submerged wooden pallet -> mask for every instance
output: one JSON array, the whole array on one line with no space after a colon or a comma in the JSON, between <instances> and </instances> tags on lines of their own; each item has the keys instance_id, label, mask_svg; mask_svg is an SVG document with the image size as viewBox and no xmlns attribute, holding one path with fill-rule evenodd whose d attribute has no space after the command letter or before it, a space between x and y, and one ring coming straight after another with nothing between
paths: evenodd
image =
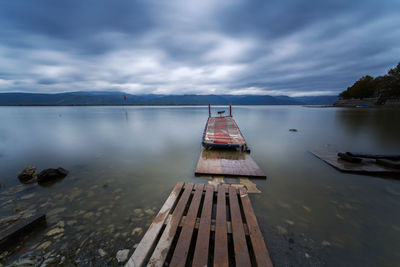
<instances>
[{"instance_id":1,"label":"submerged wooden pallet","mask_svg":"<svg viewBox=\"0 0 400 267\"><path fill-rule=\"evenodd\" d=\"M223 185L218 186L217 190L210 185L187 183L179 182L175 187L157 215L126 265L130 267L147 266L248 266L273 266L249 198L245 188L238 190L234 187Z\"/></svg>"},{"instance_id":2,"label":"submerged wooden pallet","mask_svg":"<svg viewBox=\"0 0 400 267\"><path fill-rule=\"evenodd\" d=\"M375 160L371 159L363 159L363 162L359 163L355 163L349 162L339 158L337 155L338 152L333 151L321 150L315 150L310 152L325 162L339 170L345 172L369 174L400 174L400 169L391 168L377 164Z\"/></svg>"},{"instance_id":3,"label":"submerged wooden pallet","mask_svg":"<svg viewBox=\"0 0 400 267\"><path fill-rule=\"evenodd\" d=\"M235 176L261 178L266 178L266 176L249 154L237 151L203 150L199 158L195 172L196 175L214 175L231 176Z\"/></svg>"}]
</instances>

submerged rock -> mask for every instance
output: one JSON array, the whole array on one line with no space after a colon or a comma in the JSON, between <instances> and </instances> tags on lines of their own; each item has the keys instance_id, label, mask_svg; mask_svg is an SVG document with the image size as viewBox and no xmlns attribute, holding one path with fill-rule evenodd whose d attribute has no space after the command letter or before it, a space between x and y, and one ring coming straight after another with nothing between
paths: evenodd
<instances>
[{"instance_id":1,"label":"submerged rock","mask_svg":"<svg viewBox=\"0 0 400 267\"><path fill-rule=\"evenodd\" d=\"M153 215L154 213L154 211L150 209L147 209L143 211L148 215Z\"/></svg>"},{"instance_id":2,"label":"submerged rock","mask_svg":"<svg viewBox=\"0 0 400 267\"><path fill-rule=\"evenodd\" d=\"M116 255L116 258L119 263L125 262L127 260L129 252L129 249L122 249L124 250L119 250Z\"/></svg>"},{"instance_id":3,"label":"submerged rock","mask_svg":"<svg viewBox=\"0 0 400 267\"><path fill-rule=\"evenodd\" d=\"M277 228L277 229L280 234L287 234L288 232L285 228L279 225L275 227Z\"/></svg>"},{"instance_id":4,"label":"submerged rock","mask_svg":"<svg viewBox=\"0 0 400 267\"><path fill-rule=\"evenodd\" d=\"M326 247L327 246L331 246L331 243L329 241L323 240L321 244Z\"/></svg>"},{"instance_id":5,"label":"submerged rock","mask_svg":"<svg viewBox=\"0 0 400 267\"><path fill-rule=\"evenodd\" d=\"M48 232L47 232L46 236L50 236L64 232L64 228L61 228L57 227L55 228L54 228Z\"/></svg>"},{"instance_id":6,"label":"submerged rock","mask_svg":"<svg viewBox=\"0 0 400 267\"><path fill-rule=\"evenodd\" d=\"M47 241L43 243L36 248L38 250L43 250L50 246L52 242L51 241Z\"/></svg>"},{"instance_id":7,"label":"submerged rock","mask_svg":"<svg viewBox=\"0 0 400 267\"><path fill-rule=\"evenodd\" d=\"M60 167L56 169L48 168L50 169L46 169L40 172L37 179L39 184L47 183L49 182L53 182L57 180L61 179L68 175L69 172L66 170Z\"/></svg>"},{"instance_id":8,"label":"submerged rock","mask_svg":"<svg viewBox=\"0 0 400 267\"><path fill-rule=\"evenodd\" d=\"M27 166L18 176L18 180L19 178L20 182L25 184L32 183L36 182L38 176L37 169L33 166Z\"/></svg>"},{"instance_id":9,"label":"submerged rock","mask_svg":"<svg viewBox=\"0 0 400 267\"><path fill-rule=\"evenodd\" d=\"M136 235L136 233L139 237L143 232L143 229L139 227L137 227L133 229L131 235Z\"/></svg>"},{"instance_id":10,"label":"submerged rock","mask_svg":"<svg viewBox=\"0 0 400 267\"><path fill-rule=\"evenodd\" d=\"M35 193L30 193L32 194L25 195L20 198L22 200L24 200L29 199L35 196Z\"/></svg>"},{"instance_id":11,"label":"submerged rock","mask_svg":"<svg viewBox=\"0 0 400 267\"><path fill-rule=\"evenodd\" d=\"M98 249L98 253L99 253L101 257L104 257L107 253L102 249Z\"/></svg>"}]
</instances>

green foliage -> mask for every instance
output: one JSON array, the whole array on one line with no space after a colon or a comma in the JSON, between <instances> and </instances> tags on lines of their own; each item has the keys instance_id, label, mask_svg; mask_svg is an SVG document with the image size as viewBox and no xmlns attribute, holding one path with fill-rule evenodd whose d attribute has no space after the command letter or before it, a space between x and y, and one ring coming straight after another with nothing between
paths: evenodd
<instances>
[{"instance_id":1,"label":"green foliage","mask_svg":"<svg viewBox=\"0 0 400 267\"><path fill-rule=\"evenodd\" d=\"M350 87L346 90L339 94L339 97L346 99L353 98L360 98L377 97L381 96L386 97L400 97L400 61L397 66L398 67L393 68L388 71L387 75L381 76L374 78L368 75L361 78L357 81Z\"/></svg>"}]
</instances>

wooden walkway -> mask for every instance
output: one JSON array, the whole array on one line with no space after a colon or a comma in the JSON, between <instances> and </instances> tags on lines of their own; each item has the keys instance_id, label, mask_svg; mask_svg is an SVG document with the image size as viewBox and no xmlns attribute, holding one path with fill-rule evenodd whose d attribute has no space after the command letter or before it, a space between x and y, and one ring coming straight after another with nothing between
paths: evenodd
<instances>
[{"instance_id":1,"label":"wooden walkway","mask_svg":"<svg viewBox=\"0 0 400 267\"><path fill-rule=\"evenodd\" d=\"M247 177L260 178L266 178L266 176L257 164L248 153L233 151L209 150L202 151L197 164L195 172L196 175L205 175L210 176L210 175L233 176Z\"/></svg>"},{"instance_id":2,"label":"wooden walkway","mask_svg":"<svg viewBox=\"0 0 400 267\"><path fill-rule=\"evenodd\" d=\"M130 267L147 266L236 266L273 266L248 195L244 188L239 190L231 186L219 185L217 190L211 185L187 183L180 182L176 184L170 195L157 215L126 265Z\"/></svg>"}]
</instances>

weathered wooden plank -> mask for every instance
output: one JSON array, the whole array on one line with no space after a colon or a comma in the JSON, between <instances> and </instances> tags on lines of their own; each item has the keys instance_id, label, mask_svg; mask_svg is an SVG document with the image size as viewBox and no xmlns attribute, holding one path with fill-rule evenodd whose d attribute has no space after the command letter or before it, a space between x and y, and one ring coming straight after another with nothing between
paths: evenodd
<instances>
[{"instance_id":1,"label":"weathered wooden plank","mask_svg":"<svg viewBox=\"0 0 400 267\"><path fill-rule=\"evenodd\" d=\"M151 248L155 245L155 240L159 234L163 225L169 214L171 209L175 204L182 189L184 184L182 181L176 184L171 193L162 207L145 234L129 260L125 266L128 267L139 267L144 265L144 262L151 252Z\"/></svg>"},{"instance_id":2,"label":"weathered wooden plank","mask_svg":"<svg viewBox=\"0 0 400 267\"><path fill-rule=\"evenodd\" d=\"M196 184L195 188L195 192L193 197L181 231L169 266L185 266L188 254L189 249L192 239L193 232L195 227L198 210L201 202L203 191L204 184Z\"/></svg>"},{"instance_id":3,"label":"weathered wooden plank","mask_svg":"<svg viewBox=\"0 0 400 267\"><path fill-rule=\"evenodd\" d=\"M225 185L218 185L217 201L216 222L215 236L214 257L214 267L228 266L229 263L228 258L228 247L227 236L226 213L226 200Z\"/></svg>"},{"instance_id":4,"label":"weathered wooden plank","mask_svg":"<svg viewBox=\"0 0 400 267\"><path fill-rule=\"evenodd\" d=\"M269 253L267 249L260 229L253 209L248 195L246 189L242 188L240 190L240 198L242 203L243 209L247 224L254 255L256 260L257 266L261 266L272 267L273 265L271 261Z\"/></svg>"},{"instance_id":5,"label":"weathered wooden plank","mask_svg":"<svg viewBox=\"0 0 400 267\"><path fill-rule=\"evenodd\" d=\"M266 176L249 154L236 151L221 151L205 150L201 152L196 168L195 173L197 175L215 175L234 176L249 177L266 178Z\"/></svg>"},{"instance_id":6,"label":"weathered wooden plank","mask_svg":"<svg viewBox=\"0 0 400 267\"><path fill-rule=\"evenodd\" d=\"M172 214L171 221L167 224L149 261L148 266L163 266L165 260L179 224L193 188L193 183L188 183L185 185L185 189L175 209Z\"/></svg>"},{"instance_id":7,"label":"weathered wooden plank","mask_svg":"<svg viewBox=\"0 0 400 267\"><path fill-rule=\"evenodd\" d=\"M251 266L251 263L246 241L245 233L244 231L243 222L237 197L237 190L233 187L229 187L229 202L231 219L232 229L233 242L235 254L235 260L236 266Z\"/></svg>"},{"instance_id":8,"label":"weathered wooden plank","mask_svg":"<svg viewBox=\"0 0 400 267\"><path fill-rule=\"evenodd\" d=\"M0 232L0 252L3 247L7 247L7 245L14 242L24 234L33 231L35 227L41 227L46 226L46 215L44 214L38 214L26 219L20 220L14 223L6 229Z\"/></svg>"},{"instance_id":9,"label":"weathered wooden plank","mask_svg":"<svg viewBox=\"0 0 400 267\"><path fill-rule=\"evenodd\" d=\"M202 267L207 266L208 262L209 248L209 243L211 227L212 210L213 202L214 187L211 185L205 185L206 190L199 226L198 235L196 243L192 266L197 267Z\"/></svg>"}]
</instances>

